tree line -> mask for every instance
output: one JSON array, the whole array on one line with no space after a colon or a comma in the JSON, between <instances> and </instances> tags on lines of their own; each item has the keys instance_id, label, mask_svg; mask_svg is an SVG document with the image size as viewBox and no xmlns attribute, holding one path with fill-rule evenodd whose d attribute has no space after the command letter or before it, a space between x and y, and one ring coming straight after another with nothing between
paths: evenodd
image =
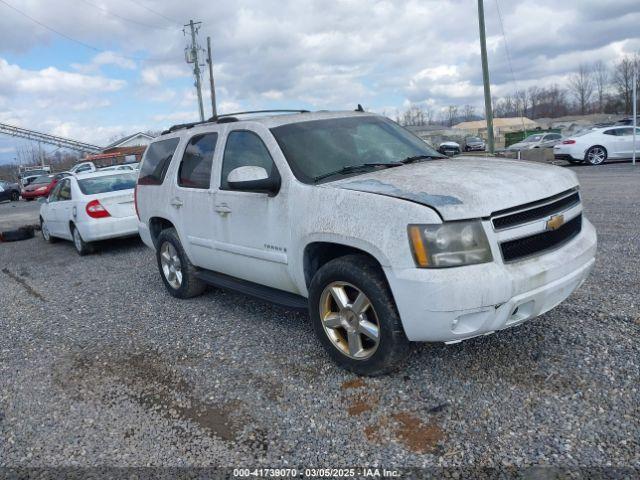
<instances>
[{"instance_id":1,"label":"tree line","mask_svg":"<svg viewBox=\"0 0 640 480\"><path fill-rule=\"evenodd\" d=\"M519 89L507 95L492 98L493 113L495 117L511 117L524 116L532 119L541 118L555 118L567 115L582 115L598 113L623 115L632 113L633 70L640 71L640 55L637 53L623 57L611 68L601 61L581 64L575 72L570 75L565 85L532 86L527 89ZM402 111L396 111L395 120L402 125L414 125L418 126L431 125L451 126L459 122L476 120L484 118L483 112L478 113L473 105L451 105L439 111L434 111L421 105L415 104ZM640 77L636 88L640 91Z\"/></svg>"}]
</instances>

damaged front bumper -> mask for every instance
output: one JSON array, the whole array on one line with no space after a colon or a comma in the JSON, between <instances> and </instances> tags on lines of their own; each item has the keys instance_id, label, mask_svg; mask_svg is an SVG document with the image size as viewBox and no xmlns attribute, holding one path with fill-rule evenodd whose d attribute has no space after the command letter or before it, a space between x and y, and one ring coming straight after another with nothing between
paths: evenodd
<instances>
[{"instance_id":1,"label":"damaged front bumper","mask_svg":"<svg viewBox=\"0 0 640 480\"><path fill-rule=\"evenodd\" d=\"M595 230L589 221L585 219L580 234L557 249L526 260L505 264L497 260L490 263L445 269L409 269L397 271L386 267L385 272L395 299L405 332L409 340L453 343L513 326L542 314L558 305L583 283L594 265L597 240Z\"/></svg>"}]
</instances>

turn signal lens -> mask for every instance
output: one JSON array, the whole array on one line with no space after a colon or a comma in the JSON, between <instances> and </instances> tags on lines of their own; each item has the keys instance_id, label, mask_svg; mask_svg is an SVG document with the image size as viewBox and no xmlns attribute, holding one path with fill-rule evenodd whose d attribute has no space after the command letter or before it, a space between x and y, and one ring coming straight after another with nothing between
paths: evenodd
<instances>
[{"instance_id":1,"label":"turn signal lens","mask_svg":"<svg viewBox=\"0 0 640 480\"><path fill-rule=\"evenodd\" d=\"M100 203L97 199L89 202L86 206L86 213L92 218L101 218L110 217L109 213Z\"/></svg>"},{"instance_id":2,"label":"turn signal lens","mask_svg":"<svg viewBox=\"0 0 640 480\"><path fill-rule=\"evenodd\" d=\"M575 140L569 139L570 140L565 140L561 143L564 144L575 144L576 142Z\"/></svg>"},{"instance_id":3,"label":"turn signal lens","mask_svg":"<svg viewBox=\"0 0 640 480\"><path fill-rule=\"evenodd\" d=\"M428 259L425 245L424 244L421 232L421 228L415 225L409 227L410 242L412 247L412 251L416 264L421 267L428 267Z\"/></svg>"}]
</instances>

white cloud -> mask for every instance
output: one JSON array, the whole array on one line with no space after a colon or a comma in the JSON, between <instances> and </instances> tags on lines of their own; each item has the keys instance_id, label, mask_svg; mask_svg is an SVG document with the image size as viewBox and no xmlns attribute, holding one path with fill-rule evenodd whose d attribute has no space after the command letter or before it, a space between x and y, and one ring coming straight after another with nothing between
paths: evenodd
<instances>
[{"instance_id":1,"label":"white cloud","mask_svg":"<svg viewBox=\"0 0 640 480\"><path fill-rule=\"evenodd\" d=\"M88 75L60 70L54 67L49 67L39 70L28 70L14 64L10 64L4 59L0 58L0 95L7 95L12 93L39 94L57 94L61 92L71 92L77 94L92 92L112 92L122 89L126 84L125 80L112 79L97 75Z\"/></svg>"},{"instance_id":2,"label":"white cloud","mask_svg":"<svg viewBox=\"0 0 640 480\"><path fill-rule=\"evenodd\" d=\"M117 53L112 51L106 51L98 54L87 64L72 63L71 65L74 69L83 73L92 73L98 71L102 66L109 65L115 66L121 68L121 69L132 70L137 67L136 62Z\"/></svg>"},{"instance_id":3,"label":"white cloud","mask_svg":"<svg viewBox=\"0 0 640 480\"><path fill-rule=\"evenodd\" d=\"M141 81L147 86L157 86L161 85L163 81L178 78L191 76L191 73L186 65L182 66L171 64L162 64L144 68L141 70Z\"/></svg>"}]
</instances>

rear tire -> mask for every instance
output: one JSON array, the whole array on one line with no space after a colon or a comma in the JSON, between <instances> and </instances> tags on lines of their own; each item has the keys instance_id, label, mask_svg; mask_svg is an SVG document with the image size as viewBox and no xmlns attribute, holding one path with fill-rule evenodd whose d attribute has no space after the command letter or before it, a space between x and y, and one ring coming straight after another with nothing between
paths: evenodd
<instances>
[{"instance_id":1,"label":"rear tire","mask_svg":"<svg viewBox=\"0 0 640 480\"><path fill-rule=\"evenodd\" d=\"M78 229L74 225L71 227L72 231L72 236L74 245L78 254L82 256L92 253L94 249L90 243L84 241Z\"/></svg>"},{"instance_id":2,"label":"rear tire","mask_svg":"<svg viewBox=\"0 0 640 480\"><path fill-rule=\"evenodd\" d=\"M312 279L309 289L309 311L315 332L321 343L331 358L341 367L360 375L373 376L389 373L399 367L409 352L409 342L405 335L397 309L383 273L378 265L368 257L363 255L348 255L333 260L321 267Z\"/></svg>"},{"instance_id":3,"label":"rear tire","mask_svg":"<svg viewBox=\"0 0 640 480\"><path fill-rule=\"evenodd\" d=\"M197 270L195 266L190 262L182 246L176 231L174 228L164 230L160 233L156 242L157 247L156 252L157 262L160 275L166 288L171 295L177 298L185 299L194 297L202 294L205 290L207 285L196 276Z\"/></svg>"},{"instance_id":4,"label":"rear tire","mask_svg":"<svg viewBox=\"0 0 640 480\"><path fill-rule=\"evenodd\" d=\"M585 162L593 166L600 165L606 162L608 156L607 151L604 147L598 145L594 145L588 149L585 155Z\"/></svg>"}]
</instances>

